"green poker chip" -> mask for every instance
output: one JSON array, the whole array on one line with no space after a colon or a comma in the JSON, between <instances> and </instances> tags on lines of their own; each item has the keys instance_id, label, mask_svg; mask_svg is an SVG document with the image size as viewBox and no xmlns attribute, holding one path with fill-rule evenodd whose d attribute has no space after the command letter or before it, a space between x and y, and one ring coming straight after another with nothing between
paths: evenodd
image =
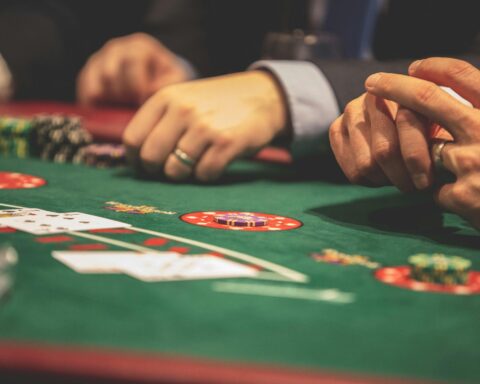
<instances>
[{"instance_id":1,"label":"green poker chip","mask_svg":"<svg viewBox=\"0 0 480 384\"><path fill-rule=\"evenodd\" d=\"M468 280L468 275L471 265L471 261L458 256L449 256L442 254L417 254L409 257L408 261L411 268L411 278L418 281L436 284L451 285L465 285Z\"/></svg>"}]
</instances>

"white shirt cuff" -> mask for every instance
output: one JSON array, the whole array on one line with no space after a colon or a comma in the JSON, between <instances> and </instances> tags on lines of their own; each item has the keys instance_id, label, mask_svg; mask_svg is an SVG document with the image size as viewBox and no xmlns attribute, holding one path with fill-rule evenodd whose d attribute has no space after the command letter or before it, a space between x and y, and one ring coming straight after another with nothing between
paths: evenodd
<instances>
[{"instance_id":1,"label":"white shirt cuff","mask_svg":"<svg viewBox=\"0 0 480 384\"><path fill-rule=\"evenodd\" d=\"M287 98L289 111L293 128L293 136L292 151L294 155L307 155L320 149L323 140L327 140L327 134L330 124L338 117L340 113L336 97L328 81L319 68L312 63L305 61L285 61L263 60L254 63L249 68L250 70L265 69L269 71L276 77L283 89Z\"/></svg>"}]
</instances>

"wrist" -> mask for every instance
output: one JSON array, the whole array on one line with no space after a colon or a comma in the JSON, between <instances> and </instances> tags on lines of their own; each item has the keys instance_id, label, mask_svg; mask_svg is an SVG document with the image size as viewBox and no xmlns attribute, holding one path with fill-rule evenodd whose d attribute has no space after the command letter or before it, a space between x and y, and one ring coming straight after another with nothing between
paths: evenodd
<instances>
[{"instance_id":1,"label":"wrist","mask_svg":"<svg viewBox=\"0 0 480 384\"><path fill-rule=\"evenodd\" d=\"M287 100L282 88L278 82L275 76L268 71L262 70L255 70L248 73L252 78L253 83L263 88L261 94L263 95L261 105L267 120L267 124L272 128L273 136L276 137L290 136L291 131L288 114L288 105Z\"/></svg>"}]
</instances>

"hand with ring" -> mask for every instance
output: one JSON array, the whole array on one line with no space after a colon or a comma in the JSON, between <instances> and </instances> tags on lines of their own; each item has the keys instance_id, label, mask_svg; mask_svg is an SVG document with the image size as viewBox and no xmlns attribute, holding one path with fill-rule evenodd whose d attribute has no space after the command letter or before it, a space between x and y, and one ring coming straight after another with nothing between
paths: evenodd
<instances>
[{"instance_id":1,"label":"hand with ring","mask_svg":"<svg viewBox=\"0 0 480 384\"><path fill-rule=\"evenodd\" d=\"M478 229L480 229L480 110L480 71L472 65L460 60L444 58L431 58L415 62L409 68L409 76L384 73L374 74L367 79L366 86L368 93L382 99L395 102L423 116L445 128L454 138L454 142L448 142L435 148L435 157L442 162L443 166L455 175L456 180L440 187L435 194L436 199L441 206L466 218ZM452 89L472 104L474 108L465 105L442 90L439 86L445 86Z\"/></svg>"},{"instance_id":2,"label":"hand with ring","mask_svg":"<svg viewBox=\"0 0 480 384\"><path fill-rule=\"evenodd\" d=\"M123 138L129 152L138 156L143 169L152 176L163 172L171 180L183 180L192 176L201 181L209 181L217 179L231 162L238 157L254 153L272 141L276 137L287 133L286 101L277 83L269 73L261 71L251 71L242 73L195 81L169 86L159 91L148 100L134 117L124 133Z\"/></svg>"}]
</instances>

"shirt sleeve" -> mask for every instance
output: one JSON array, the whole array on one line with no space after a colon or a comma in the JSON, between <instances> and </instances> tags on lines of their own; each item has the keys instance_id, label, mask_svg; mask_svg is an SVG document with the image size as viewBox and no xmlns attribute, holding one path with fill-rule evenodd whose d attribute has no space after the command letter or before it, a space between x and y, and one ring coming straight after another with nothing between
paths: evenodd
<instances>
[{"instance_id":1,"label":"shirt sleeve","mask_svg":"<svg viewBox=\"0 0 480 384\"><path fill-rule=\"evenodd\" d=\"M286 96L293 131L292 154L297 157L311 154L323 146L328 139L328 129L330 125L339 115L339 106L333 90L324 74L316 65L306 61L287 61L264 60L253 63L248 69L253 70L263 69L273 74L282 88Z\"/></svg>"}]
</instances>

